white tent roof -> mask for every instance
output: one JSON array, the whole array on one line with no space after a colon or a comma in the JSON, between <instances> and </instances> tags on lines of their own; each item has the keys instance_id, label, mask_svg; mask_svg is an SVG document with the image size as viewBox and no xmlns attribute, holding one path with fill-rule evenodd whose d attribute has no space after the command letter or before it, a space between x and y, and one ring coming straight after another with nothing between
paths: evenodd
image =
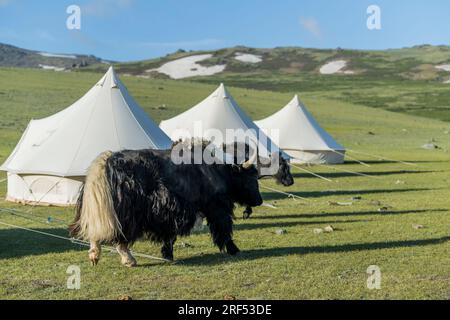
<instances>
[{"instance_id":1,"label":"white tent roof","mask_svg":"<svg viewBox=\"0 0 450 320\"><path fill-rule=\"evenodd\" d=\"M43 174L67 177L74 176L84 176L90 163L102 152L109 150L116 151L127 149L142 149L146 148L169 149L172 143L168 136L154 123L132 98L123 84L118 78L111 67L102 79L79 100L69 107L58 113L47 118L39 120L32 120L13 152L0 169L11 173L22 174Z\"/></svg>"},{"instance_id":2,"label":"white tent roof","mask_svg":"<svg viewBox=\"0 0 450 320\"><path fill-rule=\"evenodd\" d=\"M210 139L209 133L213 130L220 131L223 136L224 142L229 143L242 136L238 133L233 137L226 137L227 129L240 130L243 132L252 129L254 134L249 134L248 136L264 145L268 152L275 152L279 150L278 146L271 141L246 114L238 105L222 83L210 96L192 108L177 116L171 119L161 122L160 127L173 141L188 137ZM195 127L201 123L202 132L198 132ZM259 150L263 153L265 151Z\"/></svg>"},{"instance_id":3,"label":"white tent roof","mask_svg":"<svg viewBox=\"0 0 450 320\"><path fill-rule=\"evenodd\" d=\"M258 126L264 130L270 135L269 130L279 130L279 146L286 151L290 150L307 151L345 151L345 148L337 142L323 129L300 101L299 100L297 94L288 105L268 118L255 122Z\"/></svg>"}]
</instances>

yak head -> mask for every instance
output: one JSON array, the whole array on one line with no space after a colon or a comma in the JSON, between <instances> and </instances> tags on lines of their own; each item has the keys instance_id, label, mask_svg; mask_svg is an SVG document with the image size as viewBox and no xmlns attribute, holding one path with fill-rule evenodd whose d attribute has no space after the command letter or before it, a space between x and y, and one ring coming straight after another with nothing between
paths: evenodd
<instances>
[{"instance_id":1,"label":"yak head","mask_svg":"<svg viewBox=\"0 0 450 320\"><path fill-rule=\"evenodd\" d=\"M277 183L287 187L294 184L294 179L291 173L290 168L289 162L283 156L282 152L274 153L270 157L279 157L278 170L270 177L274 178ZM250 155L254 150L246 143L235 142L229 145L223 144L224 151L228 152L230 147L235 160L243 158L247 161L250 157ZM258 158L256 163L259 174L259 178L268 177L261 174L261 168L270 166L272 163L267 163L261 162L259 158Z\"/></svg>"},{"instance_id":2,"label":"yak head","mask_svg":"<svg viewBox=\"0 0 450 320\"><path fill-rule=\"evenodd\" d=\"M275 179L278 184L282 184L284 186L292 186L294 183L294 179L292 175L290 170L290 166L287 160L282 156L281 151L278 156L279 156L279 168L277 172L274 176Z\"/></svg>"},{"instance_id":3,"label":"yak head","mask_svg":"<svg viewBox=\"0 0 450 320\"><path fill-rule=\"evenodd\" d=\"M256 162L257 154L255 151L255 155L250 159L242 164L238 165L234 164L231 167L231 185L232 191L234 198L239 204L253 207L260 206L263 202L259 189L258 178L259 178L258 171L254 164Z\"/></svg>"}]
</instances>

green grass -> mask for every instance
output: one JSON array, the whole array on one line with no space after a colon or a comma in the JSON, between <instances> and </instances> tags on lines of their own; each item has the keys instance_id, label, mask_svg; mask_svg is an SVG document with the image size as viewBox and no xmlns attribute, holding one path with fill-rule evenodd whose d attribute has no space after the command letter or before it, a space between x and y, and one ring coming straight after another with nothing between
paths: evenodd
<instances>
[{"instance_id":1,"label":"green grass","mask_svg":"<svg viewBox=\"0 0 450 320\"><path fill-rule=\"evenodd\" d=\"M240 219L242 209L236 209L235 239L243 252L235 259L219 253L205 232L178 241L175 250L176 264L168 265L138 257L139 267L132 270L121 266L117 255L106 252L96 268L89 266L86 249L67 242L0 225L0 299L115 299L126 294L136 299L221 299L227 294L243 299L450 299L450 213L448 201L450 194L449 146L448 123L361 106L322 90L303 93L303 99L320 123L348 148L413 162L415 167L358 156L371 164L369 168L351 162L335 167L372 174L374 178L359 177L322 167L309 168L331 179L331 184L295 170L296 184L290 188L279 187L269 179L261 183L308 198L307 202L297 201L263 190L263 198L279 209L257 208L251 221ZM81 73L57 73L28 70L0 69L0 161L4 160L12 150L29 120L50 115L75 101L98 80L99 74ZM206 84L122 77L130 92L152 117L158 121L175 115L204 98L215 86ZM31 215L16 216L0 211L0 221L66 236L64 223L73 220L73 210L68 208L34 208ZM282 93L230 88L236 99L254 119L265 117L284 105L296 90ZM379 265L382 273L382 290L368 290L366 270L371 265ZM81 290L66 290L67 269L71 264L81 267ZM142 241L135 245L135 251L159 256L159 246ZM0 183L0 207L26 211L32 208L4 202L6 183ZM443 149L430 151L424 150L419 147L432 139ZM329 234L314 234L313 230L332 224L337 229ZM355 196L362 197L351 206L334 206L329 202L349 202ZM275 230L286 229L286 234L276 235ZM387 212L378 212L379 207L389 207ZM424 225L424 229L413 229L414 224ZM395 96L394 87L385 96ZM362 90L371 90L361 84ZM6 175L0 172L0 181ZM46 223L49 216L54 222Z\"/></svg>"}]
</instances>

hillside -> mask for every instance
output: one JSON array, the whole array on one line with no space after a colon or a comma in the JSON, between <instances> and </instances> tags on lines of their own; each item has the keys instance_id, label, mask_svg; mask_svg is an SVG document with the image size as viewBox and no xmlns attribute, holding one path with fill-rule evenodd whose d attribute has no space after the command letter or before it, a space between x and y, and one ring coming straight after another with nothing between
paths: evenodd
<instances>
[{"instance_id":1,"label":"hillside","mask_svg":"<svg viewBox=\"0 0 450 320\"><path fill-rule=\"evenodd\" d=\"M284 47L269 49L250 48L241 46L213 51L178 51L160 58L126 63L115 63L116 70L121 74L150 79L178 79L206 83L215 85L222 82L235 87L291 93L298 92L302 96L308 93L316 93L331 100L345 102L446 121L450 121L450 46L441 46L421 45L416 47L378 51L369 51L338 49L315 49L295 47ZM53 69L60 68L71 70L91 72L105 72L108 65L97 58L88 56L73 56L62 58L57 55L50 55L3 45L0 49L0 66L23 66Z\"/></svg>"},{"instance_id":2,"label":"hillside","mask_svg":"<svg viewBox=\"0 0 450 320\"><path fill-rule=\"evenodd\" d=\"M188 78L200 78L204 75L208 76L225 77L235 75L257 75L261 77L319 75L349 77L363 77L367 79L390 80L423 80L441 82L450 81L450 46L440 46L422 45L408 48L379 51L336 49L318 49L295 47L279 47L271 49L252 48L240 46L212 51L185 51L181 49L174 53L154 59L115 64L116 68L122 72L143 77L183 79ZM9 45L0 43L0 66L9 67L22 67L39 68L43 65L68 68L83 67L91 71L102 71L107 69L107 65L101 59L91 55L61 54L48 53L23 49ZM175 68L187 70L177 75L172 74Z\"/></svg>"},{"instance_id":3,"label":"hillside","mask_svg":"<svg viewBox=\"0 0 450 320\"><path fill-rule=\"evenodd\" d=\"M261 49L238 47L206 52L187 52L181 51L156 59L130 63L123 63L115 65L119 72L145 78L157 78L168 79L172 77L179 79L215 84L222 82L232 86L255 89L304 94L317 92L323 96L335 100L384 109L386 110L450 121L450 47L424 45L410 48L380 51L364 51L339 49L333 50L324 50L300 48L287 48ZM94 65L84 70L102 71L106 70L106 66Z\"/></svg>"},{"instance_id":4,"label":"hillside","mask_svg":"<svg viewBox=\"0 0 450 320\"><path fill-rule=\"evenodd\" d=\"M282 75L318 75L363 76L367 78L388 79L423 80L445 81L450 79L450 46L437 46L423 45L410 48L376 51L337 49L315 49L295 47L284 47L269 49L250 48L241 46L213 51L193 51L187 52L180 50L175 53L160 58L135 62L117 64L117 68L127 73L140 76L173 78L168 70L157 70L168 63L172 63L188 57L199 57L198 61L191 63L192 69L199 68L200 72L191 74L187 73L183 78L201 76L201 69L222 66L214 74L224 76L236 74L248 74L265 76ZM187 64L180 67L188 67Z\"/></svg>"},{"instance_id":5,"label":"hillside","mask_svg":"<svg viewBox=\"0 0 450 320\"><path fill-rule=\"evenodd\" d=\"M102 60L94 56L71 54L58 54L28 50L5 44L0 43L0 66L5 67L15 67L38 68L58 71L62 71L68 69L83 68L95 64L101 64Z\"/></svg>"}]
</instances>

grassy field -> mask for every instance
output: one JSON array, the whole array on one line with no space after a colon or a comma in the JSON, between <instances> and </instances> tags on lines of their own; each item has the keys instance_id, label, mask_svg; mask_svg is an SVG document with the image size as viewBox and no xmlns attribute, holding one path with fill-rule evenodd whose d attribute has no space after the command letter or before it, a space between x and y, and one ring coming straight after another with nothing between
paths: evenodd
<instances>
[{"instance_id":1,"label":"grassy field","mask_svg":"<svg viewBox=\"0 0 450 320\"><path fill-rule=\"evenodd\" d=\"M117 255L105 252L99 265L94 268L88 262L86 248L64 241L0 225L0 299L117 299L125 294L135 299L222 299L227 295L245 299L450 299L450 154L449 123L381 110L351 103L334 95L345 95L342 91L331 92L312 90L301 95L315 117L343 144L350 149L413 162L413 166L351 154L370 163L368 168L351 161L335 168L315 167L309 168L333 180L326 182L295 170L296 184L290 188L278 187L270 180L261 181L263 185L291 192L310 200L296 201L275 193L262 191L265 200L278 208L257 207L251 220L242 220L240 207L236 211L235 239L243 253L234 258L221 254L212 244L208 233L203 232L178 240L175 250L176 264L170 265L138 257L139 267L130 270L121 266ZM99 74L83 73L60 73L0 68L0 163L10 154L30 119L48 116L75 101L98 80ZM156 121L176 115L204 98L215 86L207 84L121 77L130 92ZM0 209L10 208L28 212L16 215L0 211L0 222L26 227L67 237L65 225L73 219L73 209L24 207L5 202L6 184L0 182ZM231 94L254 119L266 117L287 103L295 90L287 90L283 93L230 88ZM381 290L369 290L366 285L367 277L366 270L371 265L379 266L382 273ZM68 290L66 270L71 264L81 267L81 290ZM136 244L134 249L139 252L159 256L159 246L143 241ZM373 178L360 177L336 171L340 169L369 173ZM336 232L315 234L313 229L332 225ZM433 140L441 149L425 150L420 146ZM338 206L336 202L352 202L351 206ZM385 93L395 97L396 88ZM275 234L278 229L286 230L284 234ZM6 177L0 172L0 181ZM418 230L413 225L424 226Z\"/></svg>"}]
</instances>

